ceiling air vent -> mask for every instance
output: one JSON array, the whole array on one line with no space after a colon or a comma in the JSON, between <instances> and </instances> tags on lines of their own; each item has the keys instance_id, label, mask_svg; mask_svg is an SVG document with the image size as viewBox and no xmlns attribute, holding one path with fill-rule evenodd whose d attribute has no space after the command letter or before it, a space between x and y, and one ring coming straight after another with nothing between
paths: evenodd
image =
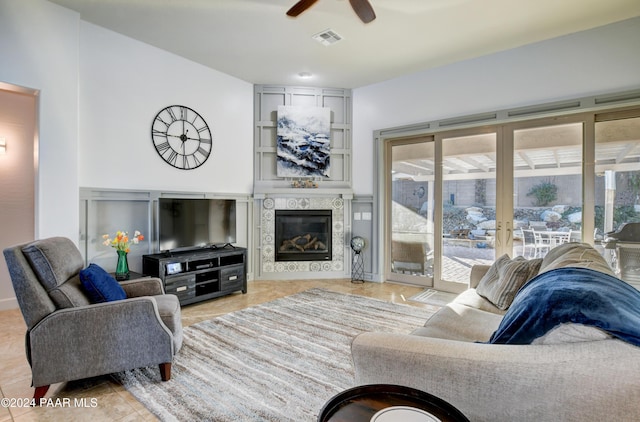
<instances>
[{"instance_id":1,"label":"ceiling air vent","mask_svg":"<svg viewBox=\"0 0 640 422\"><path fill-rule=\"evenodd\" d=\"M313 39L317 41L326 46L332 45L342 40L343 37L332 30L328 29L323 31L312 36Z\"/></svg>"}]
</instances>

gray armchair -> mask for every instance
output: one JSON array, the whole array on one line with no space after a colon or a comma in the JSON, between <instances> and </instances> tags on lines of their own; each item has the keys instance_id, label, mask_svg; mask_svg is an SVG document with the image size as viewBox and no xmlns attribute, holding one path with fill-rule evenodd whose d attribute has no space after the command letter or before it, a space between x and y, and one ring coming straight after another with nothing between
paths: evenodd
<instances>
[{"instance_id":1,"label":"gray armchair","mask_svg":"<svg viewBox=\"0 0 640 422\"><path fill-rule=\"evenodd\" d=\"M46 394L50 384L102 375L146 366L159 365L161 380L170 380L172 359L182 345L182 327L179 301L175 295L165 295L161 281L156 278L144 278L121 283L127 295L127 299L91 305L81 285L79 274L84 265L83 257L71 240L60 236L6 248L4 254L19 305L27 326L26 339L26 354L32 370L32 383L35 388L34 397L37 401Z\"/></svg>"}]
</instances>

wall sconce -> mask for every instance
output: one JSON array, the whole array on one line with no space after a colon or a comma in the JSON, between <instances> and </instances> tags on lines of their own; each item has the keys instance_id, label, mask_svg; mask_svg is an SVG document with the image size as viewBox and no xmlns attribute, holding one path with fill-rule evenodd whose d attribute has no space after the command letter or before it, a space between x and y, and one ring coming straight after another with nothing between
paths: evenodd
<instances>
[{"instance_id":1,"label":"wall sconce","mask_svg":"<svg viewBox=\"0 0 640 422\"><path fill-rule=\"evenodd\" d=\"M5 154L6 152L6 139L2 137L0 137L0 154Z\"/></svg>"}]
</instances>

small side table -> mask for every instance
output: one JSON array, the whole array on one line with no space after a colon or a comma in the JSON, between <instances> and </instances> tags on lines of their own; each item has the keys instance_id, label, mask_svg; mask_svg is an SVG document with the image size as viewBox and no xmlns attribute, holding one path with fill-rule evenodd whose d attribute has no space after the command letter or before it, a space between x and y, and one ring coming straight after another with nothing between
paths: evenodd
<instances>
[{"instance_id":1,"label":"small side table","mask_svg":"<svg viewBox=\"0 0 640 422\"><path fill-rule=\"evenodd\" d=\"M125 280L120 280L121 282L142 278L148 277L146 275L132 271L130 271L129 276L129 278ZM115 277L115 273L110 273L111 275Z\"/></svg>"},{"instance_id":2,"label":"small side table","mask_svg":"<svg viewBox=\"0 0 640 422\"><path fill-rule=\"evenodd\" d=\"M364 283L364 262L362 252L366 244L366 242L364 238L360 236L354 236L351 240L350 245L353 251L352 268L352 274L351 283Z\"/></svg>"},{"instance_id":3,"label":"small side table","mask_svg":"<svg viewBox=\"0 0 640 422\"><path fill-rule=\"evenodd\" d=\"M318 417L318 422L370 422L374 416L385 409L389 410L393 408L404 409L416 409L432 416L425 415L424 421L437 420L444 422L470 422L467 418L456 408L440 398L419 390L404 386L380 384L374 384L352 388L336 395L325 404ZM386 418L381 415L379 419L386 421L392 420L391 416Z\"/></svg>"},{"instance_id":4,"label":"small side table","mask_svg":"<svg viewBox=\"0 0 640 422\"><path fill-rule=\"evenodd\" d=\"M360 251L354 251L353 256L352 270L352 274L351 283L364 283L364 263L362 255Z\"/></svg>"}]
</instances>

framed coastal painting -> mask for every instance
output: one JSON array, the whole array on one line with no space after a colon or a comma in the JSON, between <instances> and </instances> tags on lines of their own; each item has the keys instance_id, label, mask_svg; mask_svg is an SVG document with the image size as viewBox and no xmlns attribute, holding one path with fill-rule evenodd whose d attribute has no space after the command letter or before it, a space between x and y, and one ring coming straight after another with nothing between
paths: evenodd
<instances>
[{"instance_id":1,"label":"framed coastal painting","mask_svg":"<svg viewBox=\"0 0 640 422\"><path fill-rule=\"evenodd\" d=\"M277 113L277 177L321 177L328 178L330 169L330 109L326 107L279 106Z\"/></svg>"}]
</instances>

